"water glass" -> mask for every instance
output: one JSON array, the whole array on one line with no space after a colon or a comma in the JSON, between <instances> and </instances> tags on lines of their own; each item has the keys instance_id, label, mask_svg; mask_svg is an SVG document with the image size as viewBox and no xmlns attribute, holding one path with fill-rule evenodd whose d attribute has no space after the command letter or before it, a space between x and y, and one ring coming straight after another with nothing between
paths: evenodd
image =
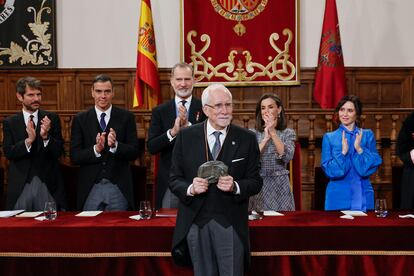
<instances>
[{"instance_id":1,"label":"water glass","mask_svg":"<svg viewBox=\"0 0 414 276\"><path fill-rule=\"evenodd\" d=\"M150 201L140 201L139 216L140 214L141 219L151 219L152 215L152 211Z\"/></svg>"},{"instance_id":2,"label":"water glass","mask_svg":"<svg viewBox=\"0 0 414 276\"><path fill-rule=\"evenodd\" d=\"M387 204L386 199L378 198L375 203L375 211L376 217L380 217L383 218L387 216L388 212L387 208Z\"/></svg>"},{"instance_id":3,"label":"water glass","mask_svg":"<svg viewBox=\"0 0 414 276\"><path fill-rule=\"evenodd\" d=\"M57 212L56 203L53 201L48 201L50 202L45 202L44 213L44 217L45 215L46 220L55 220L57 216Z\"/></svg>"}]
</instances>

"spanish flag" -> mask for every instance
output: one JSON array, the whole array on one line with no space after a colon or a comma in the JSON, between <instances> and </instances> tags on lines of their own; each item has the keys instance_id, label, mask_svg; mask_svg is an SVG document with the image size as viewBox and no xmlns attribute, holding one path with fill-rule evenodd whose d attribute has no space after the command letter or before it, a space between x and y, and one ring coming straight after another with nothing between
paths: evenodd
<instances>
[{"instance_id":1,"label":"spanish flag","mask_svg":"<svg viewBox=\"0 0 414 276\"><path fill-rule=\"evenodd\" d=\"M142 107L150 109L159 104L161 99L160 94L160 88L156 55L156 47L150 0L141 0L141 9L138 34L137 59L136 76L134 94L133 107Z\"/></svg>"}]
</instances>

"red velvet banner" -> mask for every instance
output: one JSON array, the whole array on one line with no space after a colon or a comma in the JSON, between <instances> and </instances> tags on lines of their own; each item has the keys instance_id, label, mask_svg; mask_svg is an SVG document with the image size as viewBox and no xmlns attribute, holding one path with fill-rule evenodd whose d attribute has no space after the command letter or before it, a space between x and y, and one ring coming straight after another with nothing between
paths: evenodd
<instances>
[{"instance_id":1,"label":"red velvet banner","mask_svg":"<svg viewBox=\"0 0 414 276\"><path fill-rule=\"evenodd\" d=\"M182 0L182 29L181 36L182 60L193 65L195 76L199 86L204 86L211 82L222 82L228 85L290 85L299 84L298 17L298 0L292 0L205 0Z\"/></svg>"}]
</instances>

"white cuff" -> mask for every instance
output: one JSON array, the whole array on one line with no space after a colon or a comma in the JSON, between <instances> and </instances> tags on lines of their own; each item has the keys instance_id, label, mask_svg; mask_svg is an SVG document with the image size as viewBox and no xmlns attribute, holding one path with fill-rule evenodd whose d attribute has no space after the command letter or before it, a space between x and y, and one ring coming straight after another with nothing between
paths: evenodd
<instances>
[{"instance_id":1,"label":"white cuff","mask_svg":"<svg viewBox=\"0 0 414 276\"><path fill-rule=\"evenodd\" d=\"M94 153L96 157L101 157L101 154L96 151L96 145L93 146Z\"/></svg>"},{"instance_id":2,"label":"white cuff","mask_svg":"<svg viewBox=\"0 0 414 276\"><path fill-rule=\"evenodd\" d=\"M239 184L235 181L234 180L234 185L236 190L232 192L236 195L239 195L240 193L240 189Z\"/></svg>"},{"instance_id":3,"label":"white cuff","mask_svg":"<svg viewBox=\"0 0 414 276\"><path fill-rule=\"evenodd\" d=\"M195 195L191 193L191 190L193 186L193 184L191 184L187 189L187 196L193 196Z\"/></svg>"},{"instance_id":4,"label":"white cuff","mask_svg":"<svg viewBox=\"0 0 414 276\"><path fill-rule=\"evenodd\" d=\"M170 129L168 130L167 131L167 136L169 140L169 142L171 142L176 138L172 136L170 132L172 130Z\"/></svg>"},{"instance_id":5,"label":"white cuff","mask_svg":"<svg viewBox=\"0 0 414 276\"><path fill-rule=\"evenodd\" d=\"M118 145L118 141L115 142L115 147L110 148L109 151L112 153L116 153Z\"/></svg>"}]
</instances>

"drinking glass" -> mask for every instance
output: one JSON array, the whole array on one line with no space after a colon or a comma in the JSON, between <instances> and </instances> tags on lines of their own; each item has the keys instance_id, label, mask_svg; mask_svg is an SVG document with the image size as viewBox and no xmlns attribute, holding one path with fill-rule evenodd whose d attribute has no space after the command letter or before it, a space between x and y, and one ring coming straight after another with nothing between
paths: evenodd
<instances>
[{"instance_id":1,"label":"drinking glass","mask_svg":"<svg viewBox=\"0 0 414 276\"><path fill-rule=\"evenodd\" d=\"M45 218L48 220L55 220L57 216L57 214L56 203L53 201L48 201L50 202L45 202L44 213Z\"/></svg>"},{"instance_id":2,"label":"drinking glass","mask_svg":"<svg viewBox=\"0 0 414 276\"><path fill-rule=\"evenodd\" d=\"M150 219L152 215L152 211L150 201L140 201L139 216L140 214L141 219Z\"/></svg>"},{"instance_id":3,"label":"drinking glass","mask_svg":"<svg viewBox=\"0 0 414 276\"><path fill-rule=\"evenodd\" d=\"M380 217L383 218L387 216L388 212L387 208L387 204L386 199L381 198L377 198L375 204L375 211L376 217Z\"/></svg>"}]
</instances>

